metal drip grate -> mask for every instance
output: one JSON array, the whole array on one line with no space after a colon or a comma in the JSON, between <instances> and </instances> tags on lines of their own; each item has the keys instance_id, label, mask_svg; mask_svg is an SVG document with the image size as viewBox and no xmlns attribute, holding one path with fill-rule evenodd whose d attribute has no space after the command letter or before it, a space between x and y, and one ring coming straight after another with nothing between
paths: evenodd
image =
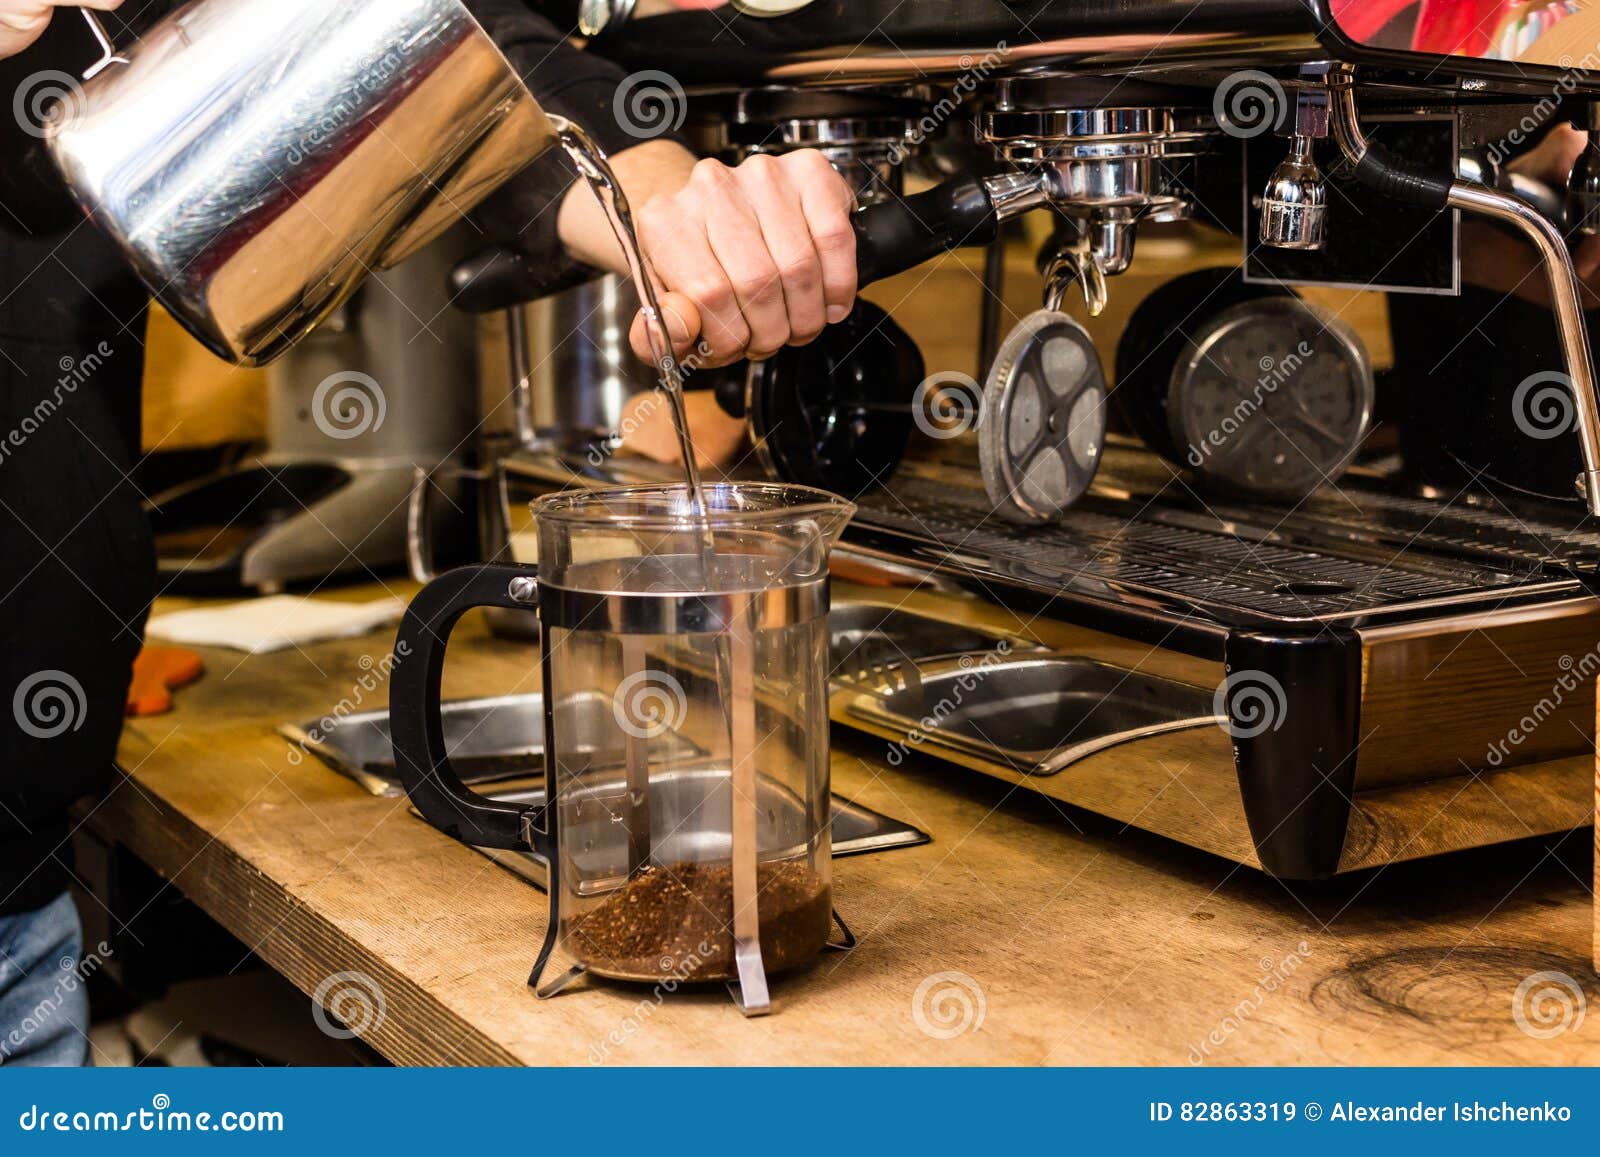
<instances>
[{"instance_id":1,"label":"metal drip grate","mask_svg":"<svg viewBox=\"0 0 1600 1157\"><path fill-rule=\"evenodd\" d=\"M997 578L1015 577L1082 591L1140 588L1229 614L1255 618L1334 618L1398 609L1418 602L1547 584L1553 579L1532 563L1549 557L1549 550L1531 547L1491 560L1482 537L1440 519L1441 505L1419 501L1417 509L1393 508L1419 521L1437 520L1428 532L1394 526L1392 536L1375 532L1371 514L1345 506L1341 513L1327 504L1343 502L1338 496L1318 500L1289 519L1267 507L1248 507L1249 521L1183 504L1153 503L1143 495L1121 500L1095 496L1048 528L1019 529L992 518L983 494L902 471L888 491L861 497L857 524L903 536ZM1476 559L1433 549L1444 542L1478 553ZM1344 522L1360 527L1366 541L1351 541Z\"/></svg>"},{"instance_id":2,"label":"metal drip grate","mask_svg":"<svg viewBox=\"0 0 1600 1157\"><path fill-rule=\"evenodd\" d=\"M1498 569L1529 569L1555 559L1572 562L1600 560L1600 529L1577 500L1567 505L1469 494L1436 499L1396 492L1382 483L1352 475L1341 480L1337 493L1326 487L1302 503L1282 506L1258 503L1246 508L1208 497L1206 507L1222 514L1314 535L1356 536L1405 548L1469 556ZM1187 497L1191 492L1173 481L1173 469L1145 452L1120 449L1109 452L1103 475L1140 495L1163 494L1163 501Z\"/></svg>"}]
</instances>

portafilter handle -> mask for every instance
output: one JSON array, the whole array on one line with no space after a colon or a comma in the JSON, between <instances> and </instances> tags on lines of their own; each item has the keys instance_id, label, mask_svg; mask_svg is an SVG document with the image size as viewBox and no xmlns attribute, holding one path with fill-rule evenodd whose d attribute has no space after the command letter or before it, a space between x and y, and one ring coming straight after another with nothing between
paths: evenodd
<instances>
[{"instance_id":1,"label":"portafilter handle","mask_svg":"<svg viewBox=\"0 0 1600 1157\"><path fill-rule=\"evenodd\" d=\"M856 234L858 283L861 287L910 269L942 253L961 247L987 245L995 239L1001 217L985 180L962 176L915 195L874 205L853 214L852 223Z\"/></svg>"},{"instance_id":2,"label":"portafilter handle","mask_svg":"<svg viewBox=\"0 0 1600 1157\"><path fill-rule=\"evenodd\" d=\"M449 278L453 305L469 314L485 314L522 305L545 295L549 291L545 280L524 253L510 247L492 246L462 261L453 268Z\"/></svg>"}]
</instances>

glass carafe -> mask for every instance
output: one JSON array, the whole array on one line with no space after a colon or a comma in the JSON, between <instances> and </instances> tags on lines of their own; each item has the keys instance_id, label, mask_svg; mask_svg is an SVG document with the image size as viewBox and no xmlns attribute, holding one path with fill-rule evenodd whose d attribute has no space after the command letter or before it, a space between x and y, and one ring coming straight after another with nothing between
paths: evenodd
<instances>
[{"instance_id":1,"label":"glass carafe","mask_svg":"<svg viewBox=\"0 0 1600 1157\"><path fill-rule=\"evenodd\" d=\"M401 628L391 710L397 761L410 796L430 822L467 843L532 850L549 863L551 924L533 979L535 986L558 947L572 965L539 991L548 996L582 972L641 982L735 980L746 1011L765 1008L765 976L811 961L828 939L832 915L827 677L828 555L854 506L826 492L778 484L723 484L702 487L704 514L698 516L683 485L550 495L535 504L538 567L475 566L445 575L417 595ZM482 605L536 606L542 623L547 805L530 809L483 799L466 789L448 766L438 722L442 640L464 609Z\"/></svg>"}]
</instances>

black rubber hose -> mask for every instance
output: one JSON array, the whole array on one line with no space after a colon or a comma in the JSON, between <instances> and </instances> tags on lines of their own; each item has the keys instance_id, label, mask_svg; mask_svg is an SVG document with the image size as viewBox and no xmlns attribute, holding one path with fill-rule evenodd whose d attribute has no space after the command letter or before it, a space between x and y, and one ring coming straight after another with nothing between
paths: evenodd
<instances>
[{"instance_id":1,"label":"black rubber hose","mask_svg":"<svg viewBox=\"0 0 1600 1157\"><path fill-rule=\"evenodd\" d=\"M1364 184L1387 196L1427 207L1437 211L1447 208L1453 178L1418 167L1400 159L1379 144L1369 142L1367 150L1355 167L1355 177Z\"/></svg>"}]
</instances>

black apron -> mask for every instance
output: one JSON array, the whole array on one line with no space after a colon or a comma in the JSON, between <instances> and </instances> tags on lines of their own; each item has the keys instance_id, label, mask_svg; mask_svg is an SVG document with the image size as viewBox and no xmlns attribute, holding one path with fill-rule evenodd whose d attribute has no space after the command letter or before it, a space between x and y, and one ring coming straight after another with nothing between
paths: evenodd
<instances>
[{"instance_id":1,"label":"black apron","mask_svg":"<svg viewBox=\"0 0 1600 1157\"><path fill-rule=\"evenodd\" d=\"M33 126L0 117L0 915L35 910L63 892L69 880L68 805L110 783L128 685L154 584L154 554L140 496L128 476L138 457L146 295L110 243L83 217L54 176ZM94 58L85 28L71 9L59 12L45 38L22 54L0 63L0 90L16 93L48 71L68 73Z\"/></svg>"}]
</instances>

